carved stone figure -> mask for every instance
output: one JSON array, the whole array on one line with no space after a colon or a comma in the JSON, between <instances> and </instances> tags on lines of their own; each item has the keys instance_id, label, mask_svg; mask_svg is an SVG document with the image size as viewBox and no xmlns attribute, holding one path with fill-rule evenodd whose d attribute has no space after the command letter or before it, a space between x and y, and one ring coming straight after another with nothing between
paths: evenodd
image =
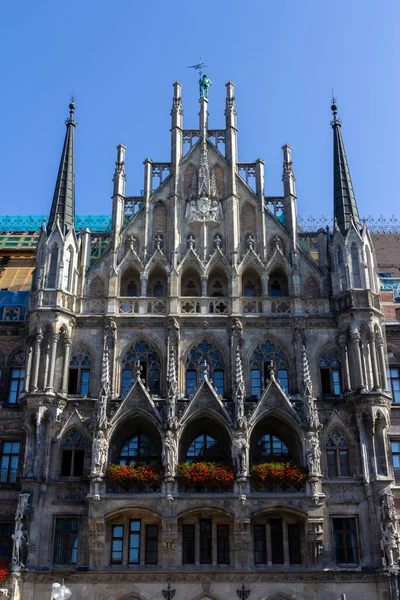
<instances>
[{"instance_id":1,"label":"carved stone figure","mask_svg":"<svg viewBox=\"0 0 400 600\"><path fill-rule=\"evenodd\" d=\"M162 452L162 459L165 471L166 476L172 477L175 475L177 460L177 447L175 438L172 431L168 430L165 435L163 447Z\"/></svg>"},{"instance_id":2,"label":"carved stone figure","mask_svg":"<svg viewBox=\"0 0 400 600\"><path fill-rule=\"evenodd\" d=\"M217 249L221 249L222 247L222 237L220 234L216 234L214 238L214 248Z\"/></svg>"},{"instance_id":3,"label":"carved stone figure","mask_svg":"<svg viewBox=\"0 0 400 600\"><path fill-rule=\"evenodd\" d=\"M94 439L93 446L92 475L102 476L107 460L108 452L108 443L104 435L103 431L99 431L96 438Z\"/></svg>"},{"instance_id":4,"label":"carved stone figure","mask_svg":"<svg viewBox=\"0 0 400 600\"><path fill-rule=\"evenodd\" d=\"M18 521L16 527L15 533L11 536L14 542L14 545L12 559L12 568L24 567L27 552L27 548L29 544L29 538L28 533L26 527L22 523Z\"/></svg>"},{"instance_id":5,"label":"carved stone figure","mask_svg":"<svg viewBox=\"0 0 400 600\"><path fill-rule=\"evenodd\" d=\"M393 496L390 490L384 490L380 495L380 517L382 522L390 521L394 520L396 515L395 512L395 508Z\"/></svg>"},{"instance_id":6,"label":"carved stone figure","mask_svg":"<svg viewBox=\"0 0 400 600\"><path fill-rule=\"evenodd\" d=\"M255 241L255 239L253 235L251 234L247 234L246 237L246 247L249 251L250 250L254 249Z\"/></svg>"},{"instance_id":7,"label":"carved stone figure","mask_svg":"<svg viewBox=\"0 0 400 600\"><path fill-rule=\"evenodd\" d=\"M234 464L236 468L236 472L242 476L246 476L248 472L248 467L247 452L249 448L249 445L247 441L242 432L237 432L233 441L232 448L232 456Z\"/></svg>"},{"instance_id":8,"label":"carved stone figure","mask_svg":"<svg viewBox=\"0 0 400 600\"><path fill-rule=\"evenodd\" d=\"M382 535L385 554L386 560L388 565L391 566L397 565L399 562L399 535L395 529L393 524L390 520L384 529L382 526Z\"/></svg>"},{"instance_id":9,"label":"carved stone figure","mask_svg":"<svg viewBox=\"0 0 400 600\"><path fill-rule=\"evenodd\" d=\"M155 249L163 249L164 239L162 234L156 234L155 239Z\"/></svg>"},{"instance_id":10,"label":"carved stone figure","mask_svg":"<svg viewBox=\"0 0 400 600\"><path fill-rule=\"evenodd\" d=\"M320 464L321 452L319 442L318 434L311 430L308 434L308 443L307 460L309 471L311 475L321 475Z\"/></svg>"}]
</instances>

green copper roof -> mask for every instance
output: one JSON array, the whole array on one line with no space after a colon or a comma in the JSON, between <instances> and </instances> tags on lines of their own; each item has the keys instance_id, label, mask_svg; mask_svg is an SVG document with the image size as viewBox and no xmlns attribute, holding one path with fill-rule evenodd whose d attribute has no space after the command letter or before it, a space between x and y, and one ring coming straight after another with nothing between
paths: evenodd
<instances>
[{"instance_id":1,"label":"green copper roof","mask_svg":"<svg viewBox=\"0 0 400 600\"><path fill-rule=\"evenodd\" d=\"M16 233L29 232L38 232L42 225L46 215L39 215L35 216L0 216L0 232ZM96 232L107 232L111 231L111 215L83 215L75 217L75 225L76 231L87 228Z\"/></svg>"}]
</instances>

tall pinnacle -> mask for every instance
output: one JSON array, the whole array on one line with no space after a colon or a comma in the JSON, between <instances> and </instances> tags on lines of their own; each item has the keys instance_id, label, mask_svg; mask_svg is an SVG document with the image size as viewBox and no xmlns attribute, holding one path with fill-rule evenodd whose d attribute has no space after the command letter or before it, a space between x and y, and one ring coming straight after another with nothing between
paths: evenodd
<instances>
[{"instance_id":1,"label":"tall pinnacle","mask_svg":"<svg viewBox=\"0 0 400 600\"><path fill-rule=\"evenodd\" d=\"M67 129L59 167L57 179L47 229L49 233L58 219L63 235L74 226L75 210L74 168L74 130L76 123L74 119L74 115L75 107L73 96L69 105L69 117L66 121L66 125Z\"/></svg>"},{"instance_id":2,"label":"tall pinnacle","mask_svg":"<svg viewBox=\"0 0 400 600\"><path fill-rule=\"evenodd\" d=\"M337 107L335 98L332 98L332 104L331 108L333 115L333 119L331 123L334 135L334 217L341 232L344 235L353 221L357 229L361 230L361 224L351 178L342 136L341 131L341 122L337 116Z\"/></svg>"}]
</instances>

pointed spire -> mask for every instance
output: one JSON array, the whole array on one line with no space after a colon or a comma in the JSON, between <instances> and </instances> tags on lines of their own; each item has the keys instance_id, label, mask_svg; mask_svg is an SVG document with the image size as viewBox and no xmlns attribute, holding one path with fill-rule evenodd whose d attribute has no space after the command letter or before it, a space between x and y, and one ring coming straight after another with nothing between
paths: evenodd
<instances>
[{"instance_id":1,"label":"pointed spire","mask_svg":"<svg viewBox=\"0 0 400 600\"><path fill-rule=\"evenodd\" d=\"M67 129L65 137L55 189L47 229L48 233L52 230L58 218L59 224L63 233L64 234L74 226L75 214L74 166L74 130L76 123L74 119L74 114L75 108L74 97L71 97L71 101L69 105L69 117L66 121L66 125Z\"/></svg>"},{"instance_id":2,"label":"pointed spire","mask_svg":"<svg viewBox=\"0 0 400 600\"><path fill-rule=\"evenodd\" d=\"M307 395L312 396L313 392L312 382L309 365L308 358L305 346L303 343L302 352L302 373L303 391L303 395Z\"/></svg>"},{"instance_id":3,"label":"pointed spire","mask_svg":"<svg viewBox=\"0 0 400 600\"><path fill-rule=\"evenodd\" d=\"M353 222L357 229L361 230L361 224L351 178L342 136L341 129L341 122L337 115L337 109L336 100L333 96L331 109L333 114L333 119L331 123L334 135L334 217L341 232L344 235Z\"/></svg>"}]
</instances>

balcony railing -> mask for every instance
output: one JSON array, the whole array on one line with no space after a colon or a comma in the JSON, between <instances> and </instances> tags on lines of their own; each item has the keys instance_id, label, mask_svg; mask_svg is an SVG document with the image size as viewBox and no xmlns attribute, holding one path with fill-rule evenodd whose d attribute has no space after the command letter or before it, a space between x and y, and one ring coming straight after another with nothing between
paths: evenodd
<instances>
[{"instance_id":1,"label":"balcony railing","mask_svg":"<svg viewBox=\"0 0 400 600\"><path fill-rule=\"evenodd\" d=\"M125 494L134 493L150 493L159 492L161 489L161 482L132 481L129 486L125 485L122 486L115 483L107 483L107 493L121 493Z\"/></svg>"},{"instance_id":2,"label":"balcony railing","mask_svg":"<svg viewBox=\"0 0 400 600\"><path fill-rule=\"evenodd\" d=\"M299 493L304 493L306 489L306 481L297 482L275 481L271 481L259 482L251 481L251 491L254 492L272 493L276 494Z\"/></svg>"},{"instance_id":3,"label":"balcony railing","mask_svg":"<svg viewBox=\"0 0 400 600\"><path fill-rule=\"evenodd\" d=\"M229 298L213 297L181 297L179 307L181 314L206 314L227 315L231 313L231 301Z\"/></svg>"}]
</instances>

